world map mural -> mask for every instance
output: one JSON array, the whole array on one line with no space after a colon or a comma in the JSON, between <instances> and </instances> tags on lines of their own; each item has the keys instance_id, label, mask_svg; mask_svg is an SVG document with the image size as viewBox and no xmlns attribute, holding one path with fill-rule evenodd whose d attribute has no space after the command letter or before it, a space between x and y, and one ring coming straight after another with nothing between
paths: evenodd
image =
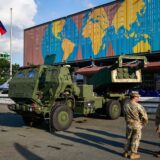
<instances>
[{"instance_id":1,"label":"world map mural","mask_svg":"<svg viewBox=\"0 0 160 160\"><path fill-rule=\"evenodd\" d=\"M160 51L160 0L124 0L105 5L76 14L57 20L52 21L46 25L41 39L38 43L40 43L40 53L44 61L47 55L55 55L57 63L66 61L85 60L92 58L94 59L120 55L122 54L149 53L153 52Z\"/></svg>"}]
</instances>

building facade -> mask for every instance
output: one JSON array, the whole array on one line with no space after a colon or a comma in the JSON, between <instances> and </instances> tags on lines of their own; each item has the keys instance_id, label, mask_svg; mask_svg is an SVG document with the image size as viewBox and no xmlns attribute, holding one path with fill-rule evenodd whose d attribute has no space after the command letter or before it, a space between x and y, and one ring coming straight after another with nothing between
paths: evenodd
<instances>
[{"instance_id":1,"label":"building facade","mask_svg":"<svg viewBox=\"0 0 160 160\"><path fill-rule=\"evenodd\" d=\"M55 63L67 62L92 59L98 59L111 57L118 56L122 54L135 54L139 53L150 54L154 54L160 51L160 0L120 0L119 1L115 1L84 11L71 15L40 25L29 28L24 31L24 65L33 64L43 64L47 56L55 55Z\"/></svg>"}]
</instances>

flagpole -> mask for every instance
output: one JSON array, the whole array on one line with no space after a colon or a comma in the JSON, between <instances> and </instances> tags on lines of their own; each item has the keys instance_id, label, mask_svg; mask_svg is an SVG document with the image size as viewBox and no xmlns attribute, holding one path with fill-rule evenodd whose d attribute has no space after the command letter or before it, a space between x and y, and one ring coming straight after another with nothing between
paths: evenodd
<instances>
[{"instance_id":1,"label":"flagpole","mask_svg":"<svg viewBox=\"0 0 160 160\"><path fill-rule=\"evenodd\" d=\"M12 78L12 8L10 8L10 17L11 15L10 20L10 78Z\"/></svg>"}]
</instances>

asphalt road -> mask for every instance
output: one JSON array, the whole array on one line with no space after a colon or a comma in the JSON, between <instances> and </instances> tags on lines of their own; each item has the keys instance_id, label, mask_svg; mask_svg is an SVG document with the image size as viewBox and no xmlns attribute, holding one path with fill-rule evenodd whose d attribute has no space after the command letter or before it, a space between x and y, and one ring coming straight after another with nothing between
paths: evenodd
<instances>
[{"instance_id":1,"label":"asphalt road","mask_svg":"<svg viewBox=\"0 0 160 160\"><path fill-rule=\"evenodd\" d=\"M45 124L38 128L33 128L25 126L22 120L21 116L9 111L5 105L0 105L0 160L65 160L121 160L125 159L121 155L125 141L125 125L124 120L122 117L117 120L107 120L103 117L87 118L75 118L70 129L64 132L58 132L54 134L50 134ZM148 125L143 131L143 135L139 151L141 155L141 160L154 160L158 159L153 156L153 152L159 149L160 140L156 134L154 130L154 115L150 115L150 120Z\"/></svg>"}]
</instances>

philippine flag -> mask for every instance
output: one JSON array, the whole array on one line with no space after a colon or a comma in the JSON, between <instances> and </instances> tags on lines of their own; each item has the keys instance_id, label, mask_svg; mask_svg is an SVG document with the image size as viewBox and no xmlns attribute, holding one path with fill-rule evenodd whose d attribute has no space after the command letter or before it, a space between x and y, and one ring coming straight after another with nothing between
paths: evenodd
<instances>
[{"instance_id":1,"label":"philippine flag","mask_svg":"<svg viewBox=\"0 0 160 160\"><path fill-rule=\"evenodd\" d=\"M0 22L0 35L2 35L6 33L7 32L1 21Z\"/></svg>"}]
</instances>

